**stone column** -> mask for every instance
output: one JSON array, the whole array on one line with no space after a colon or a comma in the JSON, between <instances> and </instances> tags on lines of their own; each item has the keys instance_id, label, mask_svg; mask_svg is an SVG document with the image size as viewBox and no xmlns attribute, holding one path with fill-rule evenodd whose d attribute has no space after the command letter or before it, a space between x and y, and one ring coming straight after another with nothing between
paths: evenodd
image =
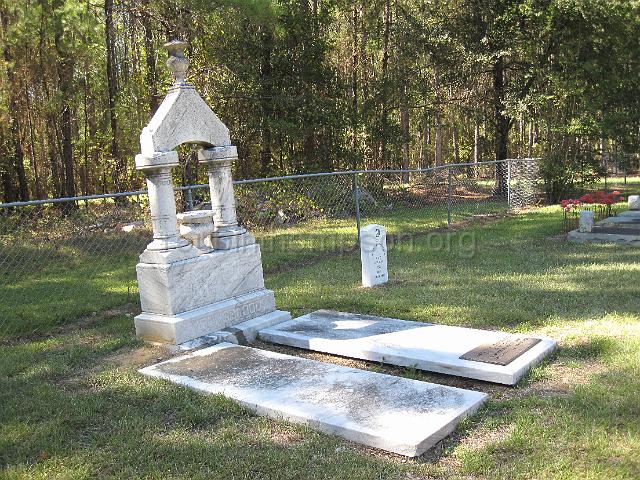
<instances>
[{"instance_id":1,"label":"stone column","mask_svg":"<svg viewBox=\"0 0 640 480\"><path fill-rule=\"evenodd\" d=\"M174 151L168 152L155 152L151 155L136 155L136 168L142 171L146 176L153 233L153 240L148 246L140 258L143 263L165 263L198 255L186 239L181 238L178 231L177 222L175 198L171 173L172 168L178 164L178 154Z\"/></svg>"},{"instance_id":2,"label":"stone column","mask_svg":"<svg viewBox=\"0 0 640 480\"><path fill-rule=\"evenodd\" d=\"M232 177L232 166L237 157L237 150L235 146L220 146L200 150L199 155L200 163L206 165L209 179L211 203L214 225L214 231L211 237L211 243L214 249L231 249L255 243L255 239L242 227L238 226Z\"/></svg>"}]
</instances>

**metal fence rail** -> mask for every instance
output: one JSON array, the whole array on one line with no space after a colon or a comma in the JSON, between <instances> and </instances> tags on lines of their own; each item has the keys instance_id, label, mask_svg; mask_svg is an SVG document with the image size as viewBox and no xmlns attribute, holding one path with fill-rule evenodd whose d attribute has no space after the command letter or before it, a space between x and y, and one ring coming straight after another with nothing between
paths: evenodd
<instances>
[{"instance_id":1,"label":"metal fence rail","mask_svg":"<svg viewBox=\"0 0 640 480\"><path fill-rule=\"evenodd\" d=\"M541 199L536 159L518 159L474 164L451 164L425 169L332 172L235 181L235 192L239 220L255 234L262 248L264 268L267 275L304 265L328 254L340 254L356 250L361 223L382 223L394 239L431 232L435 229L455 226L456 222L479 216L493 215L535 203ZM137 258L151 239L146 190L113 194L0 204L0 337L27 333L138 300L135 273ZM176 188L177 204L183 210L208 208L208 184ZM505 178L500 182L495 181L497 169Z\"/></svg>"}]
</instances>

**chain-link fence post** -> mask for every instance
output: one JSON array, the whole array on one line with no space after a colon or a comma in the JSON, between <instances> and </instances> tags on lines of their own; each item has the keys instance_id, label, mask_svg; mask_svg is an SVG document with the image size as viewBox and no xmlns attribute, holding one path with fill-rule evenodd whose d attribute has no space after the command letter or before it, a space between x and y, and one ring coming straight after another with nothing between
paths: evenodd
<instances>
[{"instance_id":1,"label":"chain-link fence post","mask_svg":"<svg viewBox=\"0 0 640 480\"><path fill-rule=\"evenodd\" d=\"M448 184L447 207L447 220L448 228L450 228L452 223L452 171L451 167L448 167Z\"/></svg>"},{"instance_id":2,"label":"chain-link fence post","mask_svg":"<svg viewBox=\"0 0 640 480\"><path fill-rule=\"evenodd\" d=\"M358 174L354 172L352 180L352 188L354 197L356 217L357 229L358 245L360 245L361 220L360 207L360 197L358 179Z\"/></svg>"},{"instance_id":3,"label":"chain-link fence post","mask_svg":"<svg viewBox=\"0 0 640 480\"><path fill-rule=\"evenodd\" d=\"M507 202L508 208L510 211L512 207L511 188L511 161L507 160Z\"/></svg>"},{"instance_id":4,"label":"chain-link fence post","mask_svg":"<svg viewBox=\"0 0 640 480\"><path fill-rule=\"evenodd\" d=\"M186 210L190 212L193 208L194 203L193 200L192 188L187 188L185 191L185 202Z\"/></svg>"}]
</instances>

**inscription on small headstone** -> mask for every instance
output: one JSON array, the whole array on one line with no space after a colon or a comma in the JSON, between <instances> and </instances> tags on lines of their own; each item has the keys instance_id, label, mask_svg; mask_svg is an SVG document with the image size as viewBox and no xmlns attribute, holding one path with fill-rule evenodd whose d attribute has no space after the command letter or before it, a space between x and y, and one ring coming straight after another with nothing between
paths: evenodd
<instances>
[{"instance_id":1,"label":"inscription on small headstone","mask_svg":"<svg viewBox=\"0 0 640 480\"><path fill-rule=\"evenodd\" d=\"M361 235L360 239L361 247L362 279L362 285L367 288L388 282L386 230L383 225L372 224L361 229Z\"/></svg>"}]
</instances>

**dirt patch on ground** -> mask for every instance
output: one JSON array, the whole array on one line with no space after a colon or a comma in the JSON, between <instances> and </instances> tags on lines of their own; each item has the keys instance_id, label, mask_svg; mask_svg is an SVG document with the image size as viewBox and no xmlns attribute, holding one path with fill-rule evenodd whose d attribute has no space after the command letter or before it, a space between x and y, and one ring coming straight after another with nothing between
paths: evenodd
<instances>
[{"instance_id":1,"label":"dirt patch on ground","mask_svg":"<svg viewBox=\"0 0 640 480\"><path fill-rule=\"evenodd\" d=\"M104 364L117 367L127 366L129 367L142 368L149 365L163 361L176 356L171 350L161 345L146 344L141 347L132 349L124 348L105 358Z\"/></svg>"}]
</instances>

